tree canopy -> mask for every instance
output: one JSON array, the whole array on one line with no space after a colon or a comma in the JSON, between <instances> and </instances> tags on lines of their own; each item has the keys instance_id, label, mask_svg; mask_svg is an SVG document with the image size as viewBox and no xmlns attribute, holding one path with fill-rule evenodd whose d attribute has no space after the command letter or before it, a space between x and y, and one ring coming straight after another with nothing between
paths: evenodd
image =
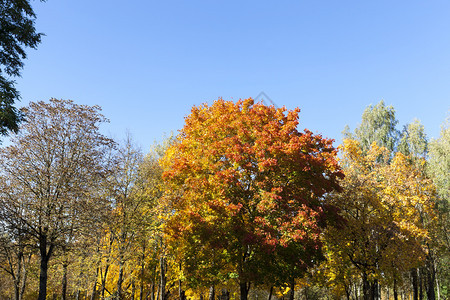
<instances>
[{"instance_id":1,"label":"tree canopy","mask_svg":"<svg viewBox=\"0 0 450 300\"><path fill-rule=\"evenodd\" d=\"M269 273L274 278L288 274L276 271L288 269L290 277L297 277L321 257L320 237L324 216L331 211L320 201L325 194L339 189L337 179L342 176L336 158L336 151L332 146L332 140L326 139L307 130L301 132L297 131L299 109L291 110L255 103L251 99L241 100L236 103L219 99L210 106L206 104L193 108L178 138L179 142L169 149L164 162L166 169L164 176L176 194L171 199L173 214L168 222L169 231L179 244L182 240L190 247L207 251L212 260L204 262L191 258L188 262L199 268L205 267L209 270L216 270L216 276L237 277L240 287L241 299L246 299L250 283L261 283ZM212 263L216 266L203 266ZM279 253L272 257L273 252Z\"/></svg>"},{"instance_id":2,"label":"tree canopy","mask_svg":"<svg viewBox=\"0 0 450 300\"><path fill-rule=\"evenodd\" d=\"M171 300L204 299L215 300L277 298L290 299L390 299L409 298L416 299L446 299L449 285L448 123L444 124L440 138L429 142L419 121L408 124L398 131L394 110L381 103L366 110L361 124L336 150L332 140L299 128L299 109L276 108L248 99L235 102L219 99L210 104L194 106L178 136L168 138L144 154L128 135L123 145L103 135L99 126L106 120L98 106L79 105L69 100L52 99L48 102L31 103L22 110L27 119L16 134L12 134L10 146L0 147L0 276L0 294L0 298L20 300L53 298L70 299L146 299Z\"/></svg>"},{"instance_id":3,"label":"tree canopy","mask_svg":"<svg viewBox=\"0 0 450 300\"><path fill-rule=\"evenodd\" d=\"M0 135L5 135L8 131L17 132L19 124L24 116L15 108L14 103L20 99L19 92L15 87L13 77L19 77L24 64L23 61L27 57L25 48L36 48L41 41L42 34L36 32L34 23L35 19L35 14L29 0L1 0L0 3Z\"/></svg>"},{"instance_id":4,"label":"tree canopy","mask_svg":"<svg viewBox=\"0 0 450 300\"><path fill-rule=\"evenodd\" d=\"M32 103L24 110L27 120L18 134L12 137L12 145L1 149L0 164L1 168L0 211L1 218L13 239L19 230L38 247L40 259L40 276L39 299L45 299L46 291L48 263L57 247L62 247L76 239L82 230L88 230L90 224L99 220L100 212L105 211L96 189L108 171L108 148L113 145L113 141L100 134L98 125L106 120L99 112L100 108L74 104L72 101L51 99L50 103L40 102Z\"/></svg>"}]
</instances>

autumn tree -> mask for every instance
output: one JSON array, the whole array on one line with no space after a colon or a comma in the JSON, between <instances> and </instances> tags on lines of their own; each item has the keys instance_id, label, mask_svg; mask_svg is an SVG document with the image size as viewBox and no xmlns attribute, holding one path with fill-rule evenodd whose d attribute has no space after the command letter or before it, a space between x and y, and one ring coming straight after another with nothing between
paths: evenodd
<instances>
[{"instance_id":1,"label":"autumn tree","mask_svg":"<svg viewBox=\"0 0 450 300\"><path fill-rule=\"evenodd\" d=\"M22 228L37 247L40 258L40 268L39 299L44 300L46 295L49 259L53 256L55 249L68 241L76 239L76 235L93 222L96 222L104 209L102 199L96 198L95 188L108 172L106 155L113 142L99 132L99 125L107 120L101 115L99 106L77 105L73 101L51 99L49 103L43 102L31 103L23 111L28 121L21 128L20 132L12 137L12 145L0 150L1 179L0 208L1 220L7 224L7 228L12 231Z\"/></svg>"},{"instance_id":2,"label":"autumn tree","mask_svg":"<svg viewBox=\"0 0 450 300\"><path fill-rule=\"evenodd\" d=\"M344 225L329 228L326 236L327 248L332 252L332 256L342 256L341 260L349 260L358 271L363 281L363 287L364 299L375 299L378 295L378 281L385 280L398 283L400 274L419 267L425 260L428 251L424 246L426 241L430 239L427 223L432 220L425 221L423 216L434 216L433 203L434 187L432 183L415 164L400 152L392 156L389 150L383 147L378 147L375 142L366 152L355 140L344 140L342 161L345 178L342 182L343 192L330 197L331 203L340 209L341 214L345 220Z\"/></svg>"},{"instance_id":3,"label":"autumn tree","mask_svg":"<svg viewBox=\"0 0 450 300\"><path fill-rule=\"evenodd\" d=\"M124 144L119 147L114 156L114 167L107 180L108 183L109 197L112 207L109 229L111 235L116 249L116 259L119 267L115 291L115 295L118 300L124 297L122 287L125 275L124 273L126 264L129 259L134 248L134 243L137 230L136 229L139 223L139 211L143 201L136 196L135 188L135 184L138 178L138 169L142 161L143 157L141 152L133 143L129 135Z\"/></svg>"},{"instance_id":4,"label":"autumn tree","mask_svg":"<svg viewBox=\"0 0 450 300\"><path fill-rule=\"evenodd\" d=\"M385 162L388 166L397 152L403 153L415 166L415 168L425 176L426 162L428 151L428 141L425 132L424 126L417 120L404 126L402 131L397 130L396 125L398 122L395 116L395 109L391 106L387 107L382 101L375 106L369 105L363 113L361 124L351 134L348 127L343 132L345 137L358 141L359 145L363 152L364 156L369 150L371 143L376 142L378 146L382 146L389 150L390 158ZM422 265L421 270L417 269L411 269L408 276L411 277L414 299L417 299L422 290L422 278L425 273L434 273L434 259L432 253L435 252L432 244L427 244L428 252L426 267ZM429 286L432 281L427 279L427 290L432 290ZM431 217L423 215L423 220Z\"/></svg>"},{"instance_id":5,"label":"autumn tree","mask_svg":"<svg viewBox=\"0 0 450 300\"><path fill-rule=\"evenodd\" d=\"M322 220L329 210L322 202L323 195L339 189L337 179L341 176L332 142L307 130L301 132L297 131L299 109L291 110L255 103L251 99L241 100L236 103L219 99L210 106L206 104L192 108L176 144L167 151L164 177L172 190L178 192L171 199L172 213L167 225L167 231L176 242L186 241L188 245L193 239L199 252L208 251L209 255L203 255L204 259L184 262L196 264L198 268L216 268L216 272L231 279L235 278L239 286L241 299L246 300L251 283L261 283L266 277L264 273L272 271L274 276L286 279L288 271L298 272L315 263L321 256L321 242ZM278 252L279 266L286 265L289 269L261 268L262 264L269 263L270 253ZM227 265L207 266L216 260Z\"/></svg>"},{"instance_id":6,"label":"autumn tree","mask_svg":"<svg viewBox=\"0 0 450 300\"><path fill-rule=\"evenodd\" d=\"M165 194L165 185L162 178L163 168L160 161L164 156L168 148L176 142L172 134L168 137L165 137L162 142L154 144L139 166L138 175L138 179L135 186L136 190L136 195L142 202L140 209L140 218L137 235L137 244L135 260L136 264L136 269L139 269L139 299L143 299L146 295L150 295L151 299L155 299L155 287L159 291L161 299L166 297L161 291L165 290L164 283L165 285L167 259L165 251L166 247L163 237L162 227L168 214L168 207L162 199ZM159 274L160 280L155 277Z\"/></svg>"},{"instance_id":7,"label":"autumn tree","mask_svg":"<svg viewBox=\"0 0 450 300\"><path fill-rule=\"evenodd\" d=\"M101 299L110 296L116 299L121 299L138 296L142 299L148 296L155 297L155 289L158 285L156 277L161 271L157 269L160 263L162 233L159 227L163 214L160 210L159 201L164 193L164 186L162 180L162 169L159 163L159 159L167 147L168 141L153 146L149 154L144 157L140 150L128 136L124 143L116 148L112 156L112 169L106 180L105 196L109 199L110 205L109 217L105 220L103 234L97 242L97 249L92 256L97 256L95 264L98 270L99 295Z\"/></svg>"}]
</instances>

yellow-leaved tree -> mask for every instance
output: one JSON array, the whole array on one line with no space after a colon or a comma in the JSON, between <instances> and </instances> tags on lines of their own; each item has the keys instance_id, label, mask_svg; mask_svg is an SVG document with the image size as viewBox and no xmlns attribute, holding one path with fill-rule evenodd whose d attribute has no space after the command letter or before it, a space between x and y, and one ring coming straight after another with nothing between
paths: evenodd
<instances>
[{"instance_id":1,"label":"yellow-leaved tree","mask_svg":"<svg viewBox=\"0 0 450 300\"><path fill-rule=\"evenodd\" d=\"M330 196L330 203L338 207L344 220L339 226L329 227L326 236L326 245L330 261L350 262L347 268L342 269L342 264L330 264L329 278L333 279L335 284L341 284L348 297L351 291L351 279L361 278L364 299L374 299L379 296L379 284L394 285L394 297L397 296L396 285L400 279L400 274L418 266L423 263L427 254L426 244L428 237L427 227L433 220L434 213L433 208L434 187L431 182L407 156L397 152L393 157L389 150L374 143L365 152L356 140L346 139L342 148L343 154L342 164L345 176L341 183L344 192Z\"/></svg>"}]
</instances>

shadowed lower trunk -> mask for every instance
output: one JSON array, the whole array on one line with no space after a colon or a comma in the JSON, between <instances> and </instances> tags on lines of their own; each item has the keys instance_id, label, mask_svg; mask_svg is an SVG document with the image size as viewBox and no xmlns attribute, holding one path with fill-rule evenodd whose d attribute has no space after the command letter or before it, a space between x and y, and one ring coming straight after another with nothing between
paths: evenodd
<instances>
[{"instance_id":1,"label":"shadowed lower trunk","mask_svg":"<svg viewBox=\"0 0 450 300\"><path fill-rule=\"evenodd\" d=\"M63 270L62 285L61 298L62 300L66 300L67 288L67 269L68 265L67 262L64 262L63 265Z\"/></svg>"},{"instance_id":2,"label":"shadowed lower trunk","mask_svg":"<svg viewBox=\"0 0 450 300\"><path fill-rule=\"evenodd\" d=\"M295 278L292 278L290 284L290 289L289 300L294 300L295 292Z\"/></svg>"},{"instance_id":3,"label":"shadowed lower trunk","mask_svg":"<svg viewBox=\"0 0 450 300\"><path fill-rule=\"evenodd\" d=\"M96 295L97 289L97 280L99 269L99 267L96 268L96 272L95 275L96 273L95 280L93 286L90 300L94 300Z\"/></svg>"},{"instance_id":4,"label":"shadowed lower trunk","mask_svg":"<svg viewBox=\"0 0 450 300\"><path fill-rule=\"evenodd\" d=\"M244 282L242 283L240 283L240 300L247 300L248 298L248 293L250 289L250 283Z\"/></svg>"},{"instance_id":5,"label":"shadowed lower trunk","mask_svg":"<svg viewBox=\"0 0 450 300\"><path fill-rule=\"evenodd\" d=\"M136 287L135 286L135 281L133 277L131 285L132 285L132 286L130 298L132 300L134 300L135 296L135 291Z\"/></svg>"},{"instance_id":6,"label":"shadowed lower trunk","mask_svg":"<svg viewBox=\"0 0 450 300\"><path fill-rule=\"evenodd\" d=\"M434 286L435 280L435 276L436 276L433 263L430 261L429 260L427 267L427 286L426 288L427 300L435 300L436 298Z\"/></svg>"},{"instance_id":7,"label":"shadowed lower trunk","mask_svg":"<svg viewBox=\"0 0 450 300\"><path fill-rule=\"evenodd\" d=\"M124 266L124 262L122 256L119 261L119 271L117 283L116 290L117 295L117 299L121 299L120 300L124 297L121 295L123 294L122 289L123 280Z\"/></svg>"},{"instance_id":8,"label":"shadowed lower trunk","mask_svg":"<svg viewBox=\"0 0 450 300\"><path fill-rule=\"evenodd\" d=\"M363 283L363 299L366 300L373 300L369 297L371 297L371 289L370 284L368 280L367 275L364 271L362 275Z\"/></svg>"},{"instance_id":9,"label":"shadowed lower trunk","mask_svg":"<svg viewBox=\"0 0 450 300\"><path fill-rule=\"evenodd\" d=\"M273 292L273 286L271 286L269 293L268 300L272 300L271 299Z\"/></svg>"},{"instance_id":10,"label":"shadowed lower trunk","mask_svg":"<svg viewBox=\"0 0 450 300\"><path fill-rule=\"evenodd\" d=\"M418 300L418 282L417 273L417 269L412 269L411 272L412 283L413 295L413 300Z\"/></svg>"},{"instance_id":11,"label":"shadowed lower trunk","mask_svg":"<svg viewBox=\"0 0 450 300\"><path fill-rule=\"evenodd\" d=\"M228 290L226 289L222 289L221 294L218 298L220 300L229 300L230 298L230 294Z\"/></svg>"},{"instance_id":12,"label":"shadowed lower trunk","mask_svg":"<svg viewBox=\"0 0 450 300\"><path fill-rule=\"evenodd\" d=\"M397 286L397 282L395 278L394 280L393 287L394 300L398 300Z\"/></svg>"},{"instance_id":13,"label":"shadowed lower trunk","mask_svg":"<svg viewBox=\"0 0 450 300\"><path fill-rule=\"evenodd\" d=\"M15 300L19 300L21 299L20 290L20 283L22 267L23 257L23 250L24 249L20 248L18 253L17 254L17 262L16 275L13 275L14 289L14 296Z\"/></svg>"},{"instance_id":14,"label":"shadowed lower trunk","mask_svg":"<svg viewBox=\"0 0 450 300\"><path fill-rule=\"evenodd\" d=\"M51 255L52 255L53 245L50 246L48 252L47 249L47 238L48 237L44 236L40 238L40 246L39 244L40 252L40 266L39 287L39 291L38 300L46 300L47 292L48 267L48 265Z\"/></svg>"}]
</instances>

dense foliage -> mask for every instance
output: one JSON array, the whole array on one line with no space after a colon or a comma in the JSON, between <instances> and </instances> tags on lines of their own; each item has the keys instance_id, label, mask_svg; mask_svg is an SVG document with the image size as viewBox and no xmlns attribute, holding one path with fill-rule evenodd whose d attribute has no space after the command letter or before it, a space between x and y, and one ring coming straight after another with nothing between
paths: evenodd
<instances>
[{"instance_id":1,"label":"dense foliage","mask_svg":"<svg viewBox=\"0 0 450 300\"><path fill-rule=\"evenodd\" d=\"M347 128L339 156L331 141L308 130L299 131L298 109L291 110L255 103L250 98L236 102L220 100L192 108L179 135L169 137L144 155L129 137L120 144L102 135L98 126L107 120L100 114L100 108L75 104L71 101L53 99L48 102L32 103L22 111L28 117L18 133L13 135L11 145L0 149L0 299L60 298L65 299L212 299L282 298L315 299L446 299L449 295L449 134L448 123L444 124L440 138L429 142L419 121L408 124L400 131L396 127L395 110L382 102L365 110L361 125L352 132Z\"/></svg>"},{"instance_id":2,"label":"dense foliage","mask_svg":"<svg viewBox=\"0 0 450 300\"><path fill-rule=\"evenodd\" d=\"M35 14L29 0L0 0L0 135L5 135L8 131L17 132L19 124L22 120L22 115L13 104L20 98L19 93L15 87L13 78L19 76L24 65L23 61L27 56L25 51L25 47L36 48L41 40L41 34L36 32L34 24Z\"/></svg>"}]
</instances>

